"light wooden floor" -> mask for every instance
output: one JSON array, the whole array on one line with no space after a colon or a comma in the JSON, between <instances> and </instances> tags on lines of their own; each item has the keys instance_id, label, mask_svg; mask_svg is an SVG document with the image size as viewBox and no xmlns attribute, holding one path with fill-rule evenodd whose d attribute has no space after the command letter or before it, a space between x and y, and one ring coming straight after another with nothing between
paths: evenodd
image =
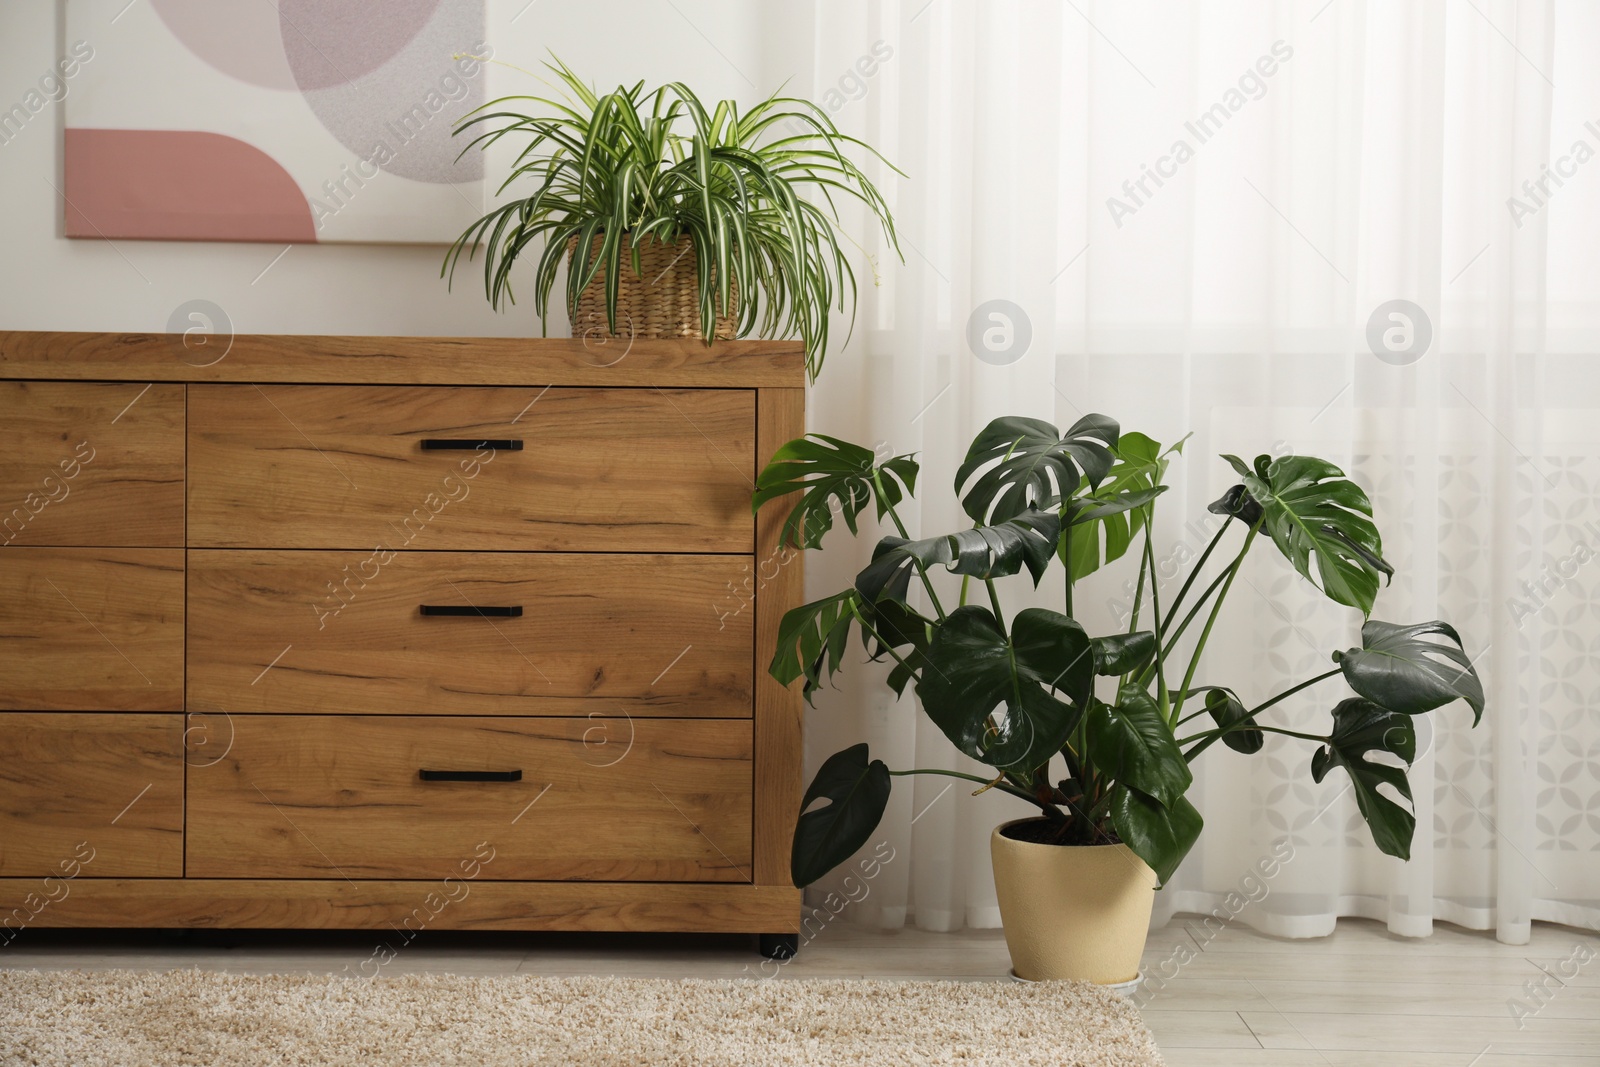
<instances>
[{"instance_id":1,"label":"light wooden floor","mask_svg":"<svg viewBox=\"0 0 1600 1067\"><path fill-rule=\"evenodd\" d=\"M1516 947L1443 925L1426 941L1392 937L1377 923L1345 920L1330 939L1284 942L1235 925L1208 939L1196 920L1179 919L1151 937L1145 960L1146 974L1170 973L1183 948L1195 957L1143 1007L1171 1067L1574 1067L1600 1064L1600 937L1588 932L1537 924L1531 945ZM518 973L684 977L832 977L1002 979L1010 965L999 931L930 934L912 930L885 932L836 921L803 946L800 956L780 966L756 956L749 938L640 935L424 934L400 951L381 969L373 962L373 934L253 932L186 936L28 930L0 951L0 968L164 969L195 966L238 973L364 973L443 972L476 975ZM1537 1012L1517 1023L1507 1003L1518 999ZM1544 982L1543 1006L1530 998L1529 982ZM1560 986L1541 970L1577 975Z\"/></svg>"}]
</instances>

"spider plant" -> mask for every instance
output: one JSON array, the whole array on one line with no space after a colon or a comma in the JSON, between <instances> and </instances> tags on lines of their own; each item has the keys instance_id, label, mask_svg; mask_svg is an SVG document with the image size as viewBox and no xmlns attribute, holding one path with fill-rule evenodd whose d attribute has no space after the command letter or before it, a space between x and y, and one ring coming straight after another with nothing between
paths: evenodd
<instances>
[{"instance_id":1,"label":"spider plant","mask_svg":"<svg viewBox=\"0 0 1600 1067\"><path fill-rule=\"evenodd\" d=\"M511 268L530 245L540 242L534 285L536 311L545 321L557 275L575 238L577 252L566 279L568 313L595 276L603 277L608 329L617 333L617 294L625 266L641 276L640 247L649 240L672 244L686 234L695 246L701 334L710 343L717 318L736 304L738 335L799 336L804 340L808 373L814 381L828 349L830 308L849 313L853 329L857 278L842 246L838 196L864 203L899 256L892 214L884 197L848 153L856 147L900 174L866 143L840 132L822 108L802 99L773 95L744 112L730 99L709 107L687 86L677 81L647 92L643 82L599 95L554 55L547 65L564 89L563 98L504 96L472 112L458 123L455 134L478 130L463 152L490 147L504 138L527 139L499 193L524 180L534 186L530 194L497 207L467 228L448 251L440 274L452 277L464 251L470 262L483 248L485 295L496 309L512 301ZM588 257L597 237L599 254Z\"/></svg>"}]
</instances>

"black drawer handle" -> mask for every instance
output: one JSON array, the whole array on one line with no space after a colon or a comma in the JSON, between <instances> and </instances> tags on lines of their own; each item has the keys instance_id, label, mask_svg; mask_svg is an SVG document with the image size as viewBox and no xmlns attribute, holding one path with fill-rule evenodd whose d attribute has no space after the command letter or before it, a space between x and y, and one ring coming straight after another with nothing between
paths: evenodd
<instances>
[{"instance_id":1,"label":"black drawer handle","mask_svg":"<svg viewBox=\"0 0 1600 1067\"><path fill-rule=\"evenodd\" d=\"M421 444L422 450L459 450L474 451L485 448L497 451L523 451L523 439L422 439Z\"/></svg>"},{"instance_id":2,"label":"black drawer handle","mask_svg":"<svg viewBox=\"0 0 1600 1067\"><path fill-rule=\"evenodd\" d=\"M506 771L442 770L420 769L419 776L422 781L451 782L517 782L522 780L522 769Z\"/></svg>"},{"instance_id":3,"label":"black drawer handle","mask_svg":"<svg viewBox=\"0 0 1600 1067\"><path fill-rule=\"evenodd\" d=\"M419 606L422 616L504 618L514 618L523 616L522 605L500 606L424 605Z\"/></svg>"}]
</instances>

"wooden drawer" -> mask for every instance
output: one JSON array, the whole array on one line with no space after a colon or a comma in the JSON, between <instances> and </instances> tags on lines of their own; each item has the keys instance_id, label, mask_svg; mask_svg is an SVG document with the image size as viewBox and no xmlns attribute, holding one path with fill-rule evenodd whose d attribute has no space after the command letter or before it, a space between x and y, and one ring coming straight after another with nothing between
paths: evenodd
<instances>
[{"instance_id":1,"label":"wooden drawer","mask_svg":"<svg viewBox=\"0 0 1600 1067\"><path fill-rule=\"evenodd\" d=\"M755 393L750 390L448 388L441 387L194 385L189 398L189 543L194 547L427 549L752 552L753 522L748 503L754 479ZM524 447L425 451L424 440L467 442L517 440Z\"/></svg>"},{"instance_id":2,"label":"wooden drawer","mask_svg":"<svg viewBox=\"0 0 1600 1067\"><path fill-rule=\"evenodd\" d=\"M189 554L188 707L193 711L394 714L554 715L590 713L699 717L749 717L752 713L753 611L734 612L728 589L749 575L749 557L510 553L193 550ZM521 607L520 618L428 617L423 606L460 610Z\"/></svg>"},{"instance_id":3,"label":"wooden drawer","mask_svg":"<svg viewBox=\"0 0 1600 1067\"><path fill-rule=\"evenodd\" d=\"M175 715L40 713L0 712L0 877L180 877L183 873L183 716Z\"/></svg>"},{"instance_id":4,"label":"wooden drawer","mask_svg":"<svg viewBox=\"0 0 1600 1067\"><path fill-rule=\"evenodd\" d=\"M184 546L184 386L180 384L108 384L65 382L0 382L0 507L0 545L158 547Z\"/></svg>"},{"instance_id":5,"label":"wooden drawer","mask_svg":"<svg viewBox=\"0 0 1600 1067\"><path fill-rule=\"evenodd\" d=\"M0 549L0 710L183 711L184 552L180 549L9 548Z\"/></svg>"},{"instance_id":6,"label":"wooden drawer","mask_svg":"<svg viewBox=\"0 0 1600 1067\"><path fill-rule=\"evenodd\" d=\"M232 715L228 754L204 767L192 760L188 784L187 874L191 877L486 879L642 881L749 881L751 872L752 730L750 722L647 719L453 719L410 717ZM423 781L420 771L522 773L519 781Z\"/></svg>"}]
</instances>

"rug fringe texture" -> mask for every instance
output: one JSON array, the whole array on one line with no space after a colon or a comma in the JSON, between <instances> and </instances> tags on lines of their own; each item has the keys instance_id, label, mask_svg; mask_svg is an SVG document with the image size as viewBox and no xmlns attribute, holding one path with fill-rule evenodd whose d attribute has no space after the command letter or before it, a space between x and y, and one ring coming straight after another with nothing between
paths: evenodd
<instances>
[{"instance_id":1,"label":"rug fringe texture","mask_svg":"<svg viewBox=\"0 0 1600 1067\"><path fill-rule=\"evenodd\" d=\"M261 1065L336 1067L522 1067L547 1064L568 1067L888 1067L902 1064L1031 1067L1160 1067L1163 1062L1150 1034L1126 999L1082 983L912 982L783 979L737 981L428 975L381 978L235 975L200 971L0 971L0 1064L36 1067L255 1067Z\"/></svg>"}]
</instances>

